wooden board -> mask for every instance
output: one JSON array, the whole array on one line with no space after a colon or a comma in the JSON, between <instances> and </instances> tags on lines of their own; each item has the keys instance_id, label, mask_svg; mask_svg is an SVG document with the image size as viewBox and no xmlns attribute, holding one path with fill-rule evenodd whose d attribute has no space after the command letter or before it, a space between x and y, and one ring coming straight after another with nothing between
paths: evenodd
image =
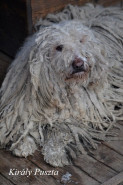
<instances>
[{"instance_id":1,"label":"wooden board","mask_svg":"<svg viewBox=\"0 0 123 185\"><path fill-rule=\"evenodd\" d=\"M114 137L114 139L113 143L112 141L108 141L104 143L104 144L118 153L122 155L123 155L123 123L122 121L119 125L118 123L119 129L118 128L114 128L114 132L118 133L118 137L116 141Z\"/></svg>"},{"instance_id":2,"label":"wooden board","mask_svg":"<svg viewBox=\"0 0 123 185\"><path fill-rule=\"evenodd\" d=\"M123 172L120 173L107 181L102 184L103 185L116 185L114 184L118 185L116 184L120 185L123 185L123 181L122 180L123 176Z\"/></svg>"},{"instance_id":3,"label":"wooden board","mask_svg":"<svg viewBox=\"0 0 123 185\"><path fill-rule=\"evenodd\" d=\"M14 185L11 181L7 179L2 175L0 173L0 185Z\"/></svg>"},{"instance_id":4,"label":"wooden board","mask_svg":"<svg viewBox=\"0 0 123 185\"><path fill-rule=\"evenodd\" d=\"M94 154L91 154L91 158L92 157L96 160L104 164L117 172L119 172L123 171L123 156L118 153L116 152L118 151L115 151L107 146L102 144L101 147L99 147L97 151L94 152ZM110 143L112 143L113 146L114 141ZM122 141L121 146L123 142L123 141Z\"/></svg>"},{"instance_id":5,"label":"wooden board","mask_svg":"<svg viewBox=\"0 0 123 185\"><path fill-rule=\"evenodd\" d=\"M98 3L104 6L112 6L118 3L121 3L123 1L121 0L97 0Z\"/></svg>"}]
</instances>

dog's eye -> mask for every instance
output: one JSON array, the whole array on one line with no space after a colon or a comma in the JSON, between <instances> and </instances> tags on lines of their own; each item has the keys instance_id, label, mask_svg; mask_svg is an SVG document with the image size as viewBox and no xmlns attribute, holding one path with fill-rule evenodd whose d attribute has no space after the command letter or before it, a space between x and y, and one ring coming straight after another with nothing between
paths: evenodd
<instances>
[{"instance_id":1,"label":"dog's eye","mask_svg":"<svg viewBox=\"0 0 123 185\"><path fill-rule=\"evenodd\" d=\"M63 45L60 45L56 47L56 50L61 52L63 49Z\"/></svg>"},{"instance_id":2,"label":"dog's eye","mask_svg":"<svg viewBox=\"0 0 123 185\"><path fill-rule=\"evenodd\" d=\"M84 43L85 42L83 38L82 40L81 38L80 43Z\"/></svg>"},{"instance_id":3,"label":"dog's eye","mask_svg":"<svg viewBox=\"0 0 123 185\"><path fill-rule=\"evenodd\" d=\"M88 37L87 36L86 34L84 37L83 35L83 37L80 41L80 43L85 43L86 42Z\"/></svg>"}]
</instances>

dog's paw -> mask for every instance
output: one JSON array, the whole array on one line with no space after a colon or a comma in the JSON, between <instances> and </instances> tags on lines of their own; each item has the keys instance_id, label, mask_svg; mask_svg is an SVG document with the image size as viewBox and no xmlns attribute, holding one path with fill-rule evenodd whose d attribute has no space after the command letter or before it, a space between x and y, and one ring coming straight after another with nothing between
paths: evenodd
<instances>
[{"instance_id":1,"label":"dog's paw","mask_svg":"<svg viewBox=\"0 0 123 185\"><path fill-rule=\"evenodd\" d=\"M42 152L44 156L44 160L51 165L55 167L59 166L60 167L64 167L62 166L69 165L70 163L70 162L64 147L58 146L54 147L56 146L51 147L51 145L49 148L48 144L46 147L46 144L43 148Z\"/></svg>"},{"instance_id":2,"label":"dog's paw","mask_svg":"<svg viewBox=\"0 0 123 185\"><path fill-rule=\"evenodd\" d=\"M45 131L45 140L43 144L42 152L44 156L44 160L48 163L55 167L58 166L60 167L71 164L72 161L71 161L75 156L77 154L73 154L74 152L73 150L71 157L69 154L69 150L71 153L72 147L70 151L69 146L69 144L72 142L74 142L74 138L73 137L69 131L67 125L62 123L62 128L59 124L52 127L47 128Z\"/></svg>"},{"instance_id":3,"label":"dog's paw","mask_svg":"<svg viewBox=\"0 0 123 185\"><path fill-rule=\"evenodd\" d=\"M18 143L20 144L12 151L14 155L21 157L27 157L28 155L32 155L35 151L37 149L36 145L34 141L31 137L27 136L27 137L23 139L24 140L20 142L22 143Z\"/></svg>"}]
</instances>

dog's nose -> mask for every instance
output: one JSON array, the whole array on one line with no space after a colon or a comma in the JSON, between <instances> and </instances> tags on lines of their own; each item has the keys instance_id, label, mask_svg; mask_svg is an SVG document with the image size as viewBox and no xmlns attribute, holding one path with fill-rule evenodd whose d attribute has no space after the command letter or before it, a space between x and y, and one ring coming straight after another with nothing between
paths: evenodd
<instances>
[{"instance_id":1,"label":"dog's nose","mask_svg":"<svg viewBox=\"0 0 123 185\"><path fill-rule=\"evenodd\" d=\"M84 65L84 61L80 58L76 58L73 62L72 65L73 69L78 72L79 71L84 71L85 69Z\"/></svg>"}]
</instances>

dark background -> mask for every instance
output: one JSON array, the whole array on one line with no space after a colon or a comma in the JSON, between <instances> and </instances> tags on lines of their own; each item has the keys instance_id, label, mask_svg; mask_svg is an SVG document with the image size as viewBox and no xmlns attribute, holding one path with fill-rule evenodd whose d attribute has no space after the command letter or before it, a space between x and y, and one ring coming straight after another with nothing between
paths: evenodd
<instances>
[{"instance_id":1,"label":"dark background","mask_svg":"<svg viewBox=\"0 0 123 185\"><path fill-rule=\"evenodd\" d=\"M18 49L22 44L27 36L27 35L31 34L32 30L31 21L31 12L30 1L26 0L0 0L0 50L6 54L12 57L14 57ZM29 19L29 15L30 13L30 17Z\"/></svg>"}]
</instances>

